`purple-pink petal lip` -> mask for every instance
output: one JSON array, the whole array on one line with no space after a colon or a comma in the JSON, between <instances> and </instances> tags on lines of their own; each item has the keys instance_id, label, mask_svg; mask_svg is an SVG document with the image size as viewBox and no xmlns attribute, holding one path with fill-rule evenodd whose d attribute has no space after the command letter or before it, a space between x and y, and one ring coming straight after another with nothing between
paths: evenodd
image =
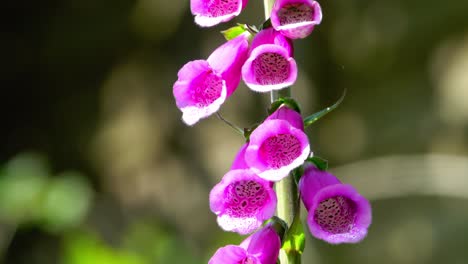
<instances>
[{"instance_id":1,"label":"purple-pink petal lip","mask_svg":"<svg viewBox=\"0 0 468 264\"><path fill-rule=\"evenodd\" d=\"M201 119L206 117L217 111L224 102L226 98L227 89L225 81L221 77L221 76L215 73L207 62L203 60L190 61L182 67L178 74L178 80L174 83L173 90L173 94L176 100L176 104L183 114L182 119L188 125L193 125Z\"/></svg>"},{"instance_id":2,"label":"purple-pink petal lip","mask_svg":"<svg viewBox=\"0 0 468 264\"><path fill-rule=\"evenodd\" d=\"M301 130L304 131L304 123L300 113L284 105L279 108L273 113L269 116L268 116L266 120L271 120L278 119L287 121L296 128Z\"/></svg>"},{"instance_id":3,"label":"purple-pink petal lip","mask_svg":"<svg viewBox=\"0 0 468 264\"><path fill-rule=\"evenodd\" d=\"M349 243L356 243L362 240L367 234L367 230L371 222L371 208L370 203L355 190L352 186L344 184L335 184L326 187L319 191L315 197L309 212L307 220L311 233L318 238L322 239L332 244Z\"/></svg>"},{"instance_id":4,"label":"purple-pink petal lip","mask_svg":"<svg viewBox=\"0 0 468 264\"><path fill-rule=\"evenodd\" d=\"M217 221L221 228L227 231L232 231L241 234L247 234L259 228L263 222L273 216L276 206L276 195L270 183L259 177L251 170L240 170L232 170L225 174L220 183L214 186L210 194L210 209L218 216Z\"/></svg>"},{"instance_id":5,"label":"purple-pink petal lip","mask_svg":"<svg viewBox=\"0 0 468 264\"><path fill-rule=\"evenodd\" d=\"M248 145L248 143L245 143L240 149L236 155L233 162L231 166L231 170L240 169L249 169L249 167L245 161L245 152Z\"/></svg>"},{"instance_id":6,"label":"purple-pink petal lip","mask_svg":"<svg viewBox=\"0 0 468 264\"><path fill-rule=\"evenodd\" d=\"M218 249L209 261L208 264L276 264L278 257L281 244L280 238L270 224L267 225L245 239L239 246L229 245Z\"/></svg>"},{"instance_id":7,"label":"purple-pink petal lip","mask_svg":"<svg viewBox=\"0 0 468 264\"><path fill-rule=\"evenodd\" d=\"M349 243L356 243L362 240L367 234L367 230L371 223L371 207L369 202L354 189L351 185L343 184L333 175L327 172L318 170L315 166L310 165L305 168L304 173L299 183L301 197L308 212L307 222L312 235L327 242L332 244Z\"/></svg>"},{"instance_id":8,"label":"purple-pink petal lip","mask_svg":"<svg viewBox=\"0 0 468 264\"><path fill-rule=\"evenodd\" d=\"M242 77L247 86L254 91L259 92L268 92L274 90L278 90L293 85L297 78L297 66L295 60L288 55L288 51L279 45L269 44L263 44L252 50L251 54L245 63L242 68Z\"/></svg>"},{"instance_id":9,"label":"purple-pink petal lip","mask_svg":"<svg viewBox=\"0 0 468 264\"><path fill-rule=\"evenodd\" d=\"M241 247L233 245L229 245L224 247L219 248L211 258L208 263L209 264L237 264L242 263L242 262L248 255L247 251Z\"/></svg>"},{"instance_id":10,"label":"purple-pink petal lip","mask_svg":"<svg viewBox=\"0 0 468 264\"><path fill-rule=\"evenodd\" d=\"M272 26L282 34L291 39L305 38L312 32L315 26L321 23L322 17L322 13L321 8L318 2L311 0L277 0L273 6L271 18Z\"/></svg>"},{"instance_id":11,"label":"purple-pink petal lip","mask_svg":"<svg viewBox=\"0 0 468 264\"><path fill-rule=\"evenodd\" d=\"M293 56L293 47L291 41L280 33L272 28L268 28L257 33L252 41L248 58L242 68L242 77L246 85L252 90L258 92L269 92L273 90L278 90L293 85L297 78L297 66Z\"/></svg>"},{"instance_id":12,"label":"purple-pink petal lip","mask_svg":"<svg viewBox=\"0 0 468 264\"><path fill-rule=\"evenodd\" d=\"M195 14L195 22L200 26L205 27L209 27L214 26L220 23L229 21L240 14L247 4L247 0L191 0L191 11L194 16Z\"/></svg>"},{"instance_id":13,"label":"purple-pink petal lip","mask_svg":"<svg viewBox=\"0 0 468 264\"><path fill-rule=\"evenodd\" d=\"M286 50L286 56L288 57L292 57L293 55L293 48L292 41L273 28L268 28L257 33L252 41L251 46L250 48L251 52L258 47L262 45L269 44L276 45L281 47Z\"/></svg>"},{"instance_id":14,"label":"purple-pink petal lip","mask_svg":"<svg viewBox=\"0 0 468 264\"><path fill-rule=\"evenodd\" d=\"M219 47L208 57L207 61L214 71L220 73L222 79L226 81L227 91L227 98L235 91L239 84L241 77L241 69L247 58L249 47L248 41L249 35L248 33L244 33L229 41Z\"/></svg>"},{"instance_id":15,"label":"purple-pink petal lip","mask_svg":"<svg viewBox=\"0 0 468 264\"><path fill-rule=\"evenodd\" d=\"M205 118L216 112L230 95L235 91L240 81L241 75L241 67L247 58L248 50L248 38L245 33L219 46L209 57L207 60L195 60L187 63L178 71L178 80L174 83L173 92L177 107L183 112L182 119L188 125L193 125L203 118Z\"/></svg>"},{"instance_id":16,"label":"purple-pink petal lip","mask_svg":"<svg viewBox=\"0 0 468 264\"><path fill-rule=\"evenodd\" d=\"M266 120L251 133L250 138L250 142L245 153L245 160L252 170L256 172L261 177L270 181L278 181L287 176L291 170L301 165L308 156L310 152L310 148L307 136L302 130L298 129L285 120L276 119Z\"/></svg>"}]
</instances>

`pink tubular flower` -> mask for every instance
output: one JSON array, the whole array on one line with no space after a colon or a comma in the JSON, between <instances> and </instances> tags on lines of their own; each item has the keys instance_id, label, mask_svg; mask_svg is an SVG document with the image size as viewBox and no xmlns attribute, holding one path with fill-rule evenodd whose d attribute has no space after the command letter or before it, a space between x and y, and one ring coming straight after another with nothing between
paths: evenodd
<instances>
[{"instance_id":1,"label":"pink tubular flower","mask_svg":"<svg viewBox=\"0 0 468 264\"><path fill-rule=\"evenodd\" d=\"M297 111L293 110L288 107L283 105L279 108L273 113L269 116L268 116L266 120L273 120L277 119L281 120L285 120L287 121L296 128L301 130L304 131L304 124L303 120L301 116Z\"/></svg>"},{"instance_id":2,"label":"pink tubular flower","mask_svg":"<svg viewBox=\"0 0 468 264\"><path fill-rule=\"evenodd\" d=\"M201 119L209 116L217 111L227 98L232 94L239 84L241 67L246 60L248 49L248 35L242 34L219 47L211 54L207 60L197 60L189 62L182 67L178 73L178 78L173 87L173 92L177 106L183 113L182 119L188 125L193 125Z\"/></svg>"},{"instance_id":3,"label":"pink tubular flower","mask_svg":"<svg viewBox=\"0 0 468 264\"><path fill-rule=\"evenodd\" d=\"M279 236L271 226L272 225L267 225L243 241L239 246L229 245L218 249L211 259L209 260L208 264L237 264L241 263L250 264L276 264L281 244Z\"/></svg>"},{"instance_id":4,"label":"pink tubular flower","mask_svg":"<svg viewBox=\"0 0 468 264\"><path fill-rule=\"evenodd\" d=\"M322 13L321 8L318 2L311 0L276 0L271 13L271 22L273 27L282 34L287 37L292 39L305 38L311 33L316 25L320 24L322 17Z\"/></svg>"},{"instance_id":5,"label":"pink tubular flower","mask_svg":"<svg viewBox=\"0 0 468 264\"><path fill-rule=\"evenodd\" d=\"M299 187L304 204L309 213L307 219L310 232L316 237L332 244L349 243L356 243L362 240L367 234L367 230L371 222L371 207L369 202L354 189L351 185L343 184L333 175L324 171L319 170L313 166L306 167L306 169L299 183Z\"/></svg>"},{"instance_id":6,"label":"pink tubular flower","mask_svg":"<svg viewBox=\"0 0 468 264\"><path fill-rule=\"evenodd\" d=\"M214 186L210 193L210 208L217 216L217 221L219 225L223 230L236 232L243 235L250 233L260 227L264 221L272 217L275 211L277 201L276 194L269 182L258 177L255 173L250 170L231 170L222 178L221 182Z\"/></svg>"},{"instance_id":7,"label":"pink tubular flower","mask_svg":"<svg viewBox=\"0 0 468 264\"><path fill-rule=\"evenodd\" d=\"M248 166L261 177L270 181L278 181L287 176L291 170L303 164L304 160L308 157L310 150L309 142L307 136L303 131L302 119L299 113L286 107L282 107L271 115L260 125L254 130L250 136L250 141L245 153L245 160Z\"/></svg>"},{"instance_id":8,"label":"pink tubular flower","mask_svg":"<svg viewBox=\"0 0 468 264\"><path fill-rule=\"evenodd\" d=\"M222 22L226 22L239 15L244 8L247 4L248 0L191 0L191 11L194 16L195 14L195 22L199 25L203 27L210 27L218 24Z\"/></svg>"},{"instance_id":9,"label":"pink tubular flower","mask_svg":"<svg viewBox=\"0 0 468 264\"><path fill-rule=\"evenodd\" d=\"M249 57L242 68L242 77L247 86L254 91L261 92L268 92L272 90L278 90L291 85L297 80L297 66L293 57L291 41L272 28L269 28L258 33L253 40Z\"/></svg>"},{"instance_id":10,"label":"pink tubular flower","mask_svg":"<svg viewBox=\"0 0 468 264\"><path fill-rule=\"evenodd\" d=\"M236 156L231 166L231 170L240 169L249 169L249 167L245 161L245 152L248 145L248 143L245 143L240 149L236 155Z\"/></svg>"}]
</instances>

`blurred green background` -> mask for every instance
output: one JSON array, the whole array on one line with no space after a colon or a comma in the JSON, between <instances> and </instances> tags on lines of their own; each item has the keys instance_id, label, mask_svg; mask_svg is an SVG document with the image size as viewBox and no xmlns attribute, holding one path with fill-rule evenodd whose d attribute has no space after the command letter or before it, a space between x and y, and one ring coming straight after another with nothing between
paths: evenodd
<instances>
[{"instance_id":1,"label":"blurred green background","mask_svg":"<svg viewBox=\"0 0 468 264\"><path fill-rule=\"evenodd\" d=\"M172 96L172 88L178 69L189 60L205 58L223 41L220 31L238 22L261 24L263 15L262 1L252 0L237 20L205 30L193 24L188 1L136 0L17 0L1 3L0 71L2 127L0 134L0 260L9 264L29 263L100 264L205 263L219 246L240 242L241 236L220 231L208 205L208 192L228 169L243 139L215 118L206 119L192 127L185 126ZM373 208L373 222L366 240L357 245L331 246L308 236L303 263L445 263L468 264L468 67L468 1L400 0L328 0L321 3L325 18L308 39L296 41L295 52L300 71L293 93L307 114L318 111L337 100L346 87L348 94L340 108L307 129L314 153L328 159L333 172L345 182L350 183L371 200ZM265 117L269 95L252 93L242 84L221 110L224 117L245 128Z\"/></svg>"}]
</instances>

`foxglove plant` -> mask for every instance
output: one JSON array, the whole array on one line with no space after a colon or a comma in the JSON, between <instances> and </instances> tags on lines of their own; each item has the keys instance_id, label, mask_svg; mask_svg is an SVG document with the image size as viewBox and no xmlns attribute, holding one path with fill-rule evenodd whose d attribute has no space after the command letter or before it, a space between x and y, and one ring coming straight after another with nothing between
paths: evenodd
<instances>
[{"instance_id":1,"label":"foxglove plant","mask_svg":"<svg viewBox=\"0 0 468 264\"><path fill-rule=\"evenodd\" d=\"M250 89L256 92L271 92L271 104L268 116L259 124L252 127L241 129L217 114L220 119L244 136L246 142L240 148L229 170L209 193L209 204L221 229L243 235L252 234L239 245L228 245L217 250L208 264L276 264L299 264L304 247L304 233L300 217L300 199L308 210L307 225L313 236L331 244L356 243L364 238L371 223L371 204L350 185L341 183L336 177L326 171L328 165L326 161L312 154L305 128L333 110L341 103L343 97L333 105L303 119L298 103L290 95L290 87L296 82L298 69L293 52L293 40L307 37L322 20L322 11L318 2L311 0L278 0L273 4L273 0L265 0L266 20L259 28L241 23L222 32L228 41L215 50L207 59L190 61L179 70L178 77L172 88L177 107L183 112L182 119L189 126L217 112L226 99L236 90L241 78ZM228 21L237 16L246 5L248 0L191 0L191 10L195 17L195 22L204 28Z\"/></svg>"}]
</instances>

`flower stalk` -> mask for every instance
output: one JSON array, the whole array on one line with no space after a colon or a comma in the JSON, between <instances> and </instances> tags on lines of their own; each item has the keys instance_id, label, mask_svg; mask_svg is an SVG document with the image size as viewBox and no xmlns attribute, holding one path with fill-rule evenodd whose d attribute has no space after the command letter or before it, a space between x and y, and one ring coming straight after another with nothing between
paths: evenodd
<instances>
[{"instance_id":1,"label":"flower stalk","mask_svg":"<svg viewBox=\"0 0 468 264\"><path fill-rule=\"evenodd\" d=\"M283 179L275 184L275 188L277 196L277 210L276 215L287 223L288 227L290 227L293 221L296 212L300 212L300 208L297 185L294 181L294 177L290 176ZM281 264L301 264L301 256L299 252L290 251L288 252L282 251L279 256ZM291 88L285 88L280 90L274 90L270 92L270 97L272 103L280 98L291 97ZM265 19L269 19L275 0L264 0Z\"/></svg>"},{"instance_id":2,"label":"flower stalk","mask_svg":"<svg viewBox=\"0 0 468 264\"><path fill-rule=\"evenodd\" d=\"M300 216L300 206L298 194L298 189L296 184L292 175L283 179L275 184L275 188L277 196L277 210L276 215L287 223L289 229L291 228L294 218ZM285 251L283 249L279 256L280 264L301 264L301 253L295 250L291 250Z\"/></svg>"},{"instance_id":3,"label":"flower stalk","mask_svg":"<svg viewBox=\"0 0 468 264\"><path fill-rule=\"evenodd\" d=\"M299 201L297 184L295 182L294 178L291 174L289 177L285 177L280 181L275 184L275 188L277 196L277 209L276 214L279 218L284 220L290 228L296 213L299 217L300 209L300 205ZM279 254L280 264L301 264L301 256L300 252L292 251L287 252L283 251ZM291 93L290 88L286 88L278 91L271 91L271 103L282 97L289 97ZM269 0L265 0L266 3Z\"/></svg>"}]
</instances>

